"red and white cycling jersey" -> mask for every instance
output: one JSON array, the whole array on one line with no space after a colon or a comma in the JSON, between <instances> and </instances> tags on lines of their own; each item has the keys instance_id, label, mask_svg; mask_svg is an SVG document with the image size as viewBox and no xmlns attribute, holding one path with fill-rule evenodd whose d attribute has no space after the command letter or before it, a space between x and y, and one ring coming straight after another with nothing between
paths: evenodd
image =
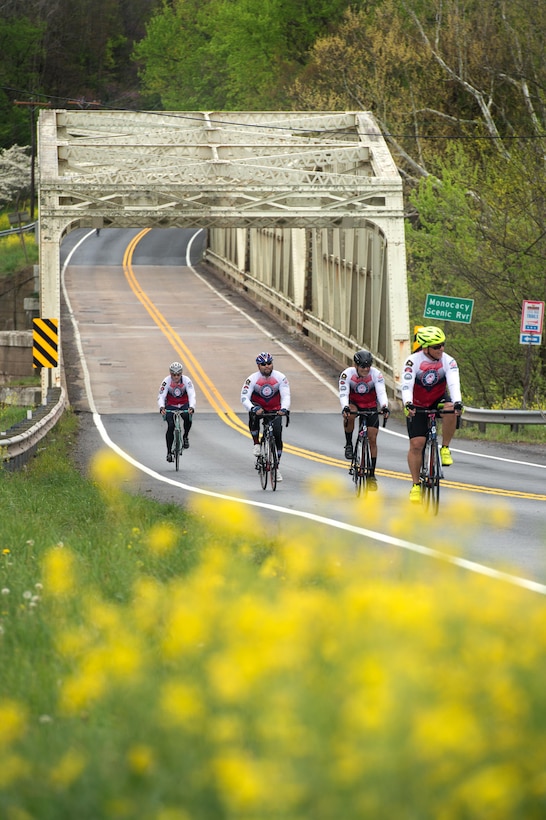
<instances>
[{"instance_id":1,"label":"red and white cycling jersey","mask_svg":"<svg viewBox=\"0 0 546 820\"><path fill-rule=\"evenodd\" d=\"M339 379L339 398L342 409L350 404L354 404L359 409L369 409L388 406L388 400L383 376L380 370L372 366L366 376L360 377L356 367L350 367L343 371Z\"/></svg>"},{"instance_id":2,"label":"red and white cycling jersey","mask_svg":"<svg viewBox=\"0 0 546 820\"><path fill-rule=\"evenodd\" d=\"M168 407L181 407L185 409L192 406L195 410L196 402L196 396L193 384L189 377L183 375L179 383L174 382L169 374L163 381L160 387L157 400L159 408Z\"/></svg>"},{"instance_id":3,"label":"red and white cycling jersey","mask_svg":"<svg viewBox=\"0 0 546 820\"><path fill-rule=\"evenodd\" d=\"M454 402L461 402L461 392L458 366L456 360L445 353L437 360L432 359L423 351L418 351L405 362L403 373L402 396L403 405L410 403L420 407L431 407L436 402L447 396Z\"/></svg>"},{"instance_id":4,"label":"red and white cycling jersey","mask_svg":"<svg viewBox=\"0 0 546 820\"><path fill-rule=\"evenodd\" d=\"M261 406L267 413L283 409L289 410L291 397L289 384L285 375L279 371L273 369L269 376L264 376L258 371L254 373L245 381L241 393L241 402L249 412L253 406Z\"/></svg>"}]
</instances>

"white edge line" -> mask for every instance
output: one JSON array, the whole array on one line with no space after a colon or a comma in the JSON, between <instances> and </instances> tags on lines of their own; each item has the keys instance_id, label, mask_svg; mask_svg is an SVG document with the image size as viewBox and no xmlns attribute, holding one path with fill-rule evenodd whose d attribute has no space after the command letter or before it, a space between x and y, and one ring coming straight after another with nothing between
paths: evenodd
<instances>
[{"instance_id":1,"label":"white edge line","mask_svg":"<svg viewBox=\"0 0 546 820\"><path fill-rule=\"evenodd\" d=\"M268 510L308 520L350 533L363 536L374 541L396 547L427 556L493 579L502 581L546 596L546 585L493 569L483 565L454 556L447 555L427 547L315 514L219 493L188 485L157 473L134 459L111 440L104 426L101 416L96 410L78 327L65 286L64 274L72 256L77 249L95 231L91 231L78 242L68 255L62 269L61 276L63 293L72 324L84 374L86 392L95 425L104 443L126 461L140 471L154 479L179 488L187 492Z\"/></svg>"}]
</instances>

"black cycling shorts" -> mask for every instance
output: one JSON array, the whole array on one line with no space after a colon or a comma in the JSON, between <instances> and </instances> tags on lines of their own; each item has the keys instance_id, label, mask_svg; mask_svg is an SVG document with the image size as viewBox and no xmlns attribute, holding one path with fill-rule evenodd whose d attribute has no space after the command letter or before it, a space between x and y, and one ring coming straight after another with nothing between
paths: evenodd
<instances>
[{"instance_id":1,"label":"black cycling shorts","mask_svg":"<svg viewBox=\"0 0 546 820\"><path fill-rule=\"evenodd\" d=\"M408 435L410 439L418 437L427 437L428 418L425 413L418 412L415 416L406 418ZM431 405L421 409L436 409L438 405L450 401L449 398L444 397L439 399Z\"/></svg>"}]
</instances>

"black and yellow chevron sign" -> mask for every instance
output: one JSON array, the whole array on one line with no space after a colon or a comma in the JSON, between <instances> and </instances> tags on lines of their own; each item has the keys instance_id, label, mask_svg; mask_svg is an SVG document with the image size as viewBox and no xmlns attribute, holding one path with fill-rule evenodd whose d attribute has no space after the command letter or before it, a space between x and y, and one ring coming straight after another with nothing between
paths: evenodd
<instances>
[{"instance_id":1,"label":"black and yellow chevron sign","mask_svg":"<svg viewBox=\"0 0 546 820\"><path fill-rule=\"evenodd\" d=\"M58 366L58 319L33 319L33 368L41 367L52 368Z\"/></svg>"}]
</instances>

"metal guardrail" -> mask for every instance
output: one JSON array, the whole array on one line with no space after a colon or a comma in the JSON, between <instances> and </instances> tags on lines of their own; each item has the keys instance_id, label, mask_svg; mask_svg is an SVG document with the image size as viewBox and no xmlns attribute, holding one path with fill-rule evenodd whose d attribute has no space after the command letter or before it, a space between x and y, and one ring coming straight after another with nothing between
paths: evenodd
<instances>
[{"instance_id":1,"label":"metal guardrail","mask_svg":"<svg viewBox=\"0 0 546 820\"><path fill-rule=\"evenodd\" d=\"M30 422L21 433L8 437L0 436L0 465L9 470L16 470L23 466L34 454L39 443L60 419L67 405L67 398L64 388L54 388L48 393L48 403L35 409L34 414L39 416L35 423Z\"/></svg>"},{"instance_id":2,"label":"metal guardrail","mask_svg":"<svg viewBox=\"0 0 546 820\"><path fill-rule=\"evenodd\" d=\"M6 230L0 231L0 238L6 236L28 232L34 232L37 224L37 222L32 222L20 227L11 228Z\"/></svg>"},{"instance_id":3,"label":"metal guardrail","mask_svg":"<svg viewBox=\"0 0 546 820\"><path fill-rule=\"evenodd\" d=\"M525 410L492 410L480 408L465 407L462 417L462 421L482 424L491 423L516 425L539 424L546 424L546 410L531 411Z\"/></svg>"}]
</instances>

